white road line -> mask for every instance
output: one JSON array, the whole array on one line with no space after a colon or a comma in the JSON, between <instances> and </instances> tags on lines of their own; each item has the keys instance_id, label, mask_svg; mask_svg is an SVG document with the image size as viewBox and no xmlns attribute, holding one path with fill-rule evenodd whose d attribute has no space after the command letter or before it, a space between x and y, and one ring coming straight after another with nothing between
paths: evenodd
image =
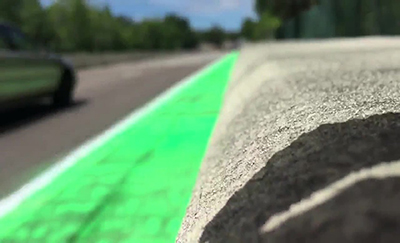
<instances>
[{"instance_id":1,"label":"white road line","mask_svg":"<svg viewBox=\"0 0 400 243\"><path fill-rule=\"evenodd\" d=\"M288 210L276 214L271 217L261 229L261 233L264 233L272 231L276 229L288 220L304 213L328 201L346 189L361 181L369 179L381 179L393 177L400 177L400 161L389 163L384 163L352 173L340 180L331 184L325 188L313 193L309 198L301 200L299 203L292 204Z\"/></svg>"},{"instance_id":2,"label":"white road line","mask_svg":"<svg viewBox=\"0 0 400 243\"><path fill-rule=\"evenodd\" d=\"M80 160L95 150L99 147L137 121L188 86L196 81L198 77L204 73L208 72L215 68L216 64L223 60L226 56L223 57L209 64L195 73L172 86L147 104L130 114L125 118L121 120L99 135L91 139L70 153L60 161L56 163L37 177L23 186L18 190L0 201L0 219L15 209L25 200L41 189L48 185L57 177L66 170L74 165Z\"/></svg>"}]
</instances>

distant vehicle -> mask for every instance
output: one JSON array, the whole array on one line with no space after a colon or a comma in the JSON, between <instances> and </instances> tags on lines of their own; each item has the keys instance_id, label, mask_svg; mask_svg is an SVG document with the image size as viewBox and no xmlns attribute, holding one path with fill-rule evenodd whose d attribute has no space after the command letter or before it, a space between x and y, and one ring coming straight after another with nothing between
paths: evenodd
<instances>
[{"instance_id":1,"label":"distant vehicle","mask_svg":"<svg viewBox=\"0 0 400 243\"><path fill-rule=\"evenodd\" d=\"M73 99L74 88L76 83L76 75L73 65L61 57L47 51L42 47L33 42L16 27L7 23L0 23L0 108L6 108L17 103L35 100L47 97L51 99L53 105L58 108L67 106L72 103Z\"/></svg>"}]
</instances>

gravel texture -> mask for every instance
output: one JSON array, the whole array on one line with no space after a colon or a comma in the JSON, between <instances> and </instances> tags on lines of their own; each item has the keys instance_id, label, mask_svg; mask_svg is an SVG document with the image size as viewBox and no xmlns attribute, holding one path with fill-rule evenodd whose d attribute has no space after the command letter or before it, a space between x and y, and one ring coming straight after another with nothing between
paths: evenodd
<instances>
[{"instance_id":1,"label":"gravel texture","mask_svg":"<svg viewBox=\"0 0 400 243\"><path fill-rule=\"evenodd\" d=\"M329 204L323 204L298 217L292 218L272 232L264 232L260 229L275 214L288 210L290 206L308 197L314 192L325 188L351 173L383 163L400 159L400 38L370 37L365 38L318 41L275 43L249 45L242 49L226 95L224 107L212 138L178 237L176 242L276 242L298 242L287 240L287 232L310 237L312 229L293 221L307 220L320 211L332 214ZM391 203L399 204L399 197L395 195L389 198L383 198L388 192L380 188L396 191L398 180L386 180L382 182L358 182L359 186L340 194L344 199L329 201L339 207L337 216L328 219L327 227L337 227L309 242L323 242L333 232L354 227L364 216L353 215L355 201L364 199L369 202L370 210L364 212L376 212L385 214L387 210L377 209ZM384 220L375 223L365 229L364 237L388 226ZM343 235L335 239L347 242L358 242L361 238L347 238ZM369 190L377 195L374 202L365 192ZM388 230L384 236L395 237L395 232ZM351 190L359 191L359 195L347 196ZM398 224L398 218L392 225Z\"/></svg>"},{"instance_id":2,"label":"gravel texture","mask_svg":"<svg viewBox=\"0 0 400 243\"><path fill-rule=\"evenodd\" d=\"M298 217L290 220L276 231L262 236L262 242L279 243L288 243L295 242L314 243L318 242L331 243L340 242L344 243L357 242L369 243L376 242L394 243L399 241L400 233L400 207L397 205L400 200L400 177L392 178L382 179L384 180L372 179L360 182L326 203L309 211Z\"/></svg>"}]
</instances>

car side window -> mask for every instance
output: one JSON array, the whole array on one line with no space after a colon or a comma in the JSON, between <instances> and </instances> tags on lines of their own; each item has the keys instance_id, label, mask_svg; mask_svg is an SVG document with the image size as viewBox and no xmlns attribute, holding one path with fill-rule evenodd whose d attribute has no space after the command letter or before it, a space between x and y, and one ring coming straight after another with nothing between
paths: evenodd
<instances>
[{"instance_id":1,"label":"car side window","mask_svg":"<svg viewBox=\"0 0 400 243\"><path fill-rule=\"evenodd\" d=\"M32 51L36 49L36 47L23 33L16 29L10 29L10 40L12 44L14 49L21 51Z\"/></svg>"},{"instance_id":2,"label":"car side window","mask_svg":"<svg viewBox=\"0 0 400 243\"><path fill-rule=\"evenodd\" d=\"M0 25L0 48L4 47L6 49L10 49L16 51L33 51L37 49L34 43L32 42L18 29L7 26L4 26Z\"/></svg>"},{"instance_id":3,"label":"car side window","mask_svg":"<svg viewBox=\"0 0 400 243\"><path fill-rule=\"evenodd\" d=\"M5 50L10 48L7 36L7 32L5 28L1 26L0 27L0 50Z\"/></svg>"}]
</instances>

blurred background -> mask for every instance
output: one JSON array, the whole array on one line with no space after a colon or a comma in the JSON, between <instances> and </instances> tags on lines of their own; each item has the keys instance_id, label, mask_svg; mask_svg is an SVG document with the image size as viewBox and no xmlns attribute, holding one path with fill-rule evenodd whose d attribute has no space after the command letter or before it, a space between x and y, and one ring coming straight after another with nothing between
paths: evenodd
<instances>
[{"instance_id":1,"label":"blurred background","mask_svg":"<svg viewBox=\"0 0 400 243\"><path fill-rule=\"evenodd\" d=\"M54 51L66 53L70 52L143 51L172 51L193 49L230 48L241 38L251 41L270 39L315 38L374 35L394 35L399 33L400 1L396 0L254 0L231 0L210 2L205 0L203 5L195 1L150 0L139 3L138 1L64 0L1 0L0 5L0 19L20 26L25 33ZM149 12L143 5L157 4L167 6L161 11L154 10ZM203 20L197 20L197 25L193 27L196 13L203 11ZM218 12L217 8L233 10L235 6L243 11ZM201 25L200 21L207 22L207 16L209 23Z\"/></svg>"},{"instance_id":2,"label":"blurred background","mask_svg":"<svg viewBox=\"0 0 400 243\"><path fill-rule=\"evenodd\" d=\"M44 45L56 51L63 52L93 52L116 51L138 51L161 50L170 51L186 49L196 49L203 43L211 43L219 48L228 39L235 39L238 35L238 31L228 31L217 25L204 29L193 29L187 17L174 13L165 12L164 16L153 8L150 12L139 3L133 4L126 1L104 1L70 0L47 1L33 0L1 0L0 5L0 19L18 25L25 33Z\"/></svg>"}]
</instances>

